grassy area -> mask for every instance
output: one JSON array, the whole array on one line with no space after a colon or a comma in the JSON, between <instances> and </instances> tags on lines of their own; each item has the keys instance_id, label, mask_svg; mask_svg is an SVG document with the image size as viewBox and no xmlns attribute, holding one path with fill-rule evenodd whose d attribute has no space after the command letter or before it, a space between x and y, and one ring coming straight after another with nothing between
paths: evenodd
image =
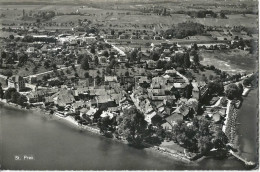
<instances>
[{"instance_id":1,"label":"grassy area","mask_svg":"<svg viewBox=\"0 0 260 172\"><path fill-rule=\"evenodd\" d=\"M250 54L246 51L235 49L233 50L213 50L215 51L207 50L200 50L199 54L202 58L201 63L204 65L212 65L212 64L216 67L222 70L231 72L232 73L241 72L245 71L250 72L255 71L257 67L257 61L255 57L251 54Z\"/></svg>"},{"instance_id":2,"label":"grassy area","mask_svg":"<svg viewBox=\"0 0 260 172\"><path fill-rule=\"evenodd\" d=\"M190 71L195 78L195 80L199 82L203 82L204 80L203 81L203 76L205 76L209 82L209 76L213 76L213 78L216 78L217 76L213 70L209 70L201 71L199 69L199 73L192 72L194 71L190 69L189 68L189 73Z\"/></svg>"},{"instance_id":3,"label":"grassy area","mask_svg":"<svg viewBox=\"0 0 260 172\"><path fill-rule=\"evenodd\" d=\"M176 151L180 153L183 153L184 152L184 148L183 148L177 144L172 141L166 142L168 141L165 141L161 143L160 147L166 148L172 150Z\"/></svg>"},{"instance_id":4,"label":"grassy area","mask_svg":"<svg viewBox=\"0 0 260 172\"><path fill-rule=\"evenodd\" d=\"M244 16L241 14L236 14L234 15L227 15L228 19L210 18L199 18L191 19L195 22L201 23L201 24L209 26L229 26L231 27L241 25L247 27L257 27L257 21L256 23L258 16L256 15L250 15L248 14Z\"/></svg>"}]
</instances>

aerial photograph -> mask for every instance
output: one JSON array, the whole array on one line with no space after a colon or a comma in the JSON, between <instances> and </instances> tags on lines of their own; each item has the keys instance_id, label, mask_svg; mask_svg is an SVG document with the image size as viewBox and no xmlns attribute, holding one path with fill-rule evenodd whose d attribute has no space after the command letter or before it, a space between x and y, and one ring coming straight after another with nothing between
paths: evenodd
<instances>
[{"instance_id":1,"label":"aerial photograph","mask_svg":"<svg viewBox=\"0 0 260 172\"><path fill-rule=\"evenodd\" d=\"M0 0L0 170L50 170L197 170L259 170L259 92L258 85L259 43L258 0Z\"/></svg>"}]
</instances>

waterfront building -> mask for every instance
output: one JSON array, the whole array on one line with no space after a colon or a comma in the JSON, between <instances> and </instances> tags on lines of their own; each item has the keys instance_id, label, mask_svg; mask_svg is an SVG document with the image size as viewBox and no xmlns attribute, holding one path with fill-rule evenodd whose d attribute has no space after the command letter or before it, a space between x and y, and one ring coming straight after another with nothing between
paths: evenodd
<instances>
[{"instance_id":1,"label":"waterfront building","mask_svg":"<svg viewBox=\"0 0 260 172\"><path fill-rule=\"evenodd\" d=\"M24 90L25 88L25 82L23 78L23 77L16 75L8 79L8 87L11 88L15 88L18 92Z\"/></svg>"}]
</instances>

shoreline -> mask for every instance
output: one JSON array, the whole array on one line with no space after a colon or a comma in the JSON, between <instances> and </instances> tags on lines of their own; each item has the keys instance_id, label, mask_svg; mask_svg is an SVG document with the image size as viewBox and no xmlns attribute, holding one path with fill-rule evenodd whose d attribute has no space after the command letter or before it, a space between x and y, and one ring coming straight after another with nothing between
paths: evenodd
<instances>
[{"instance_id":1,"label":"shoreline","mask_svg":"<svg viewBox=\"0 0 260 172\"><path fill-rule=\"evenodd\" d=\"M31 112L37 112L39 116L46 117L50 120L50 119L54 120L59 121L76 129L82 130L83 131L87 131L92 134L95 134L99 136L103 136L99 131L98 129L88 126L82 126L77 123L71 116L64 117L60 117L60 116L54 114L52 115L48 112L45 110L38 108L27 109L23 108L18 105L11 103L4 102L3 99L0 99L0 104L9 108L13 108L13 109L26 111ZM192 161L185 157L185 154L182 154L173 152L171 152L175 150L168 150L165 148L164 148L157 146L152 146L148 144L145 143L145 145L148 145L152 147L144 148L143 150L150 152L159 154L167 157L180 162L189 163L196 163L196 161ZM129 144L124 140L120 140L113 138L109 138L112 139L114 141L119 142L126 145Z\"/></svg>"}]
</instances>

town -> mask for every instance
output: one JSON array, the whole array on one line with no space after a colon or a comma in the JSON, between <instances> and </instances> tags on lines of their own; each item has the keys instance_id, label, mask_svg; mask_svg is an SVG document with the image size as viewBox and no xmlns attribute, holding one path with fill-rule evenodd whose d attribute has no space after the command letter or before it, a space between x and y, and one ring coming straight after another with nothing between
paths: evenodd
<instances>
[{"instance_id":1,"label":"town","mask_svg":"<svg viewBox=\"0 0 260 172\"><path fill-rule=\"evenodd\" d=\"M76 125L81 130L85 129L118 140L122 140L136 147L152 147L161 152L167 153L184 160L195 160L207 155L224 156L235 154L238 148L238 140L236 132L236 121L237 111L242 105L243 96L247 95L251 88L256 87L257 70L248 71L237 69L227 70L219 68L218 63L204 64L203 59L207 53L211 56L215 52L223 52L234 51L248 55L248 61L245 56L245 64L256 60L253 56L258 53L257 44L258 35L251 28L240 25L234 26L208 26L194 21L184 21L177 24L153 23L149 21L136 24L126 20L137 15L145 18L150 15L170 18L172 14L170 10L159 5L139 9L135 11L106 11L94 13L87 13L89 7L81 6L71 12L63 13L52 10L42 10L38 11L23 9L16 10L15 6L4 9L18 14L20 22L8 23L2 23L0 70L0 98L1 102L24 109L41 111L50 117L61 118ZM228 20L228 13L203 10L198 12L186 13L191 18L213 18ZM114 22L122 18L123 22ZM1 18L7 17L3 12ZM66 21L61 17L70 18ZM249 166L253 162L246 162Z\"/></svg>"}]
</instances>

